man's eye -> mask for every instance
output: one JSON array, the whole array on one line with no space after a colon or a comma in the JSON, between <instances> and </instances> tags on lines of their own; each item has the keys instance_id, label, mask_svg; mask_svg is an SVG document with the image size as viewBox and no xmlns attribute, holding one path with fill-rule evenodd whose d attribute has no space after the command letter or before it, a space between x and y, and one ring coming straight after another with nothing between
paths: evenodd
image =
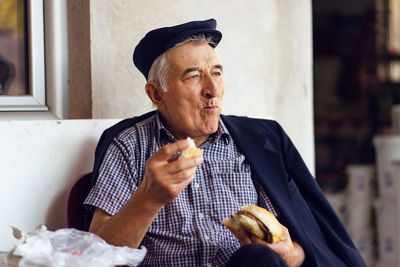
<instances>
[{"instance_id":1,"label":"man's eye","mask_svg":"<svg viewBox=\"0 0 400 267\"><path fill-rule=\"evenodd\" d=\"M215 72L214 71L213 76L217 77L222 75L222 73L220 72Z\"/></svg>"},{"instance_id":2,"label":"man's eye","mask_svg":"<svg viewBox=\"0 0 400 267\"><path fill-rule=\"evenodd\" d=\"M193 80L199 78L199 75L197 74L195 75L193 75L187 78L188 79Z\"/></svg>"}]
</instances>

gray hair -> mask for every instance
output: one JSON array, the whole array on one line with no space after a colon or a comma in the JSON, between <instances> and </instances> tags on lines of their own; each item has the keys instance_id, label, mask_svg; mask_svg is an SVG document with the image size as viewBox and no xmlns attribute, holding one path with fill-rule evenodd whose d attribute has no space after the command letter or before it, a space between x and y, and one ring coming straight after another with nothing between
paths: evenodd
<instances>
[{"instance_id":1,"label":"gray hair","mask_svg":"<svg viewBox=\"0 0 400 267\"><path fill-rule=\"evenodd\" d=\"M164 92L168 91L167 77L169 70L169 66L167 58L167 52L171 49L185 44L189 42L192 42L201 44L206 43L214 47L216 46L215 42L212 39L212 37L207 37L204 35L198 35L194 36L191 36L180 42L175 45L156 58L151 67L149 71L148 77L148 81L157 83Z\"/></svg>"}]
</instances>

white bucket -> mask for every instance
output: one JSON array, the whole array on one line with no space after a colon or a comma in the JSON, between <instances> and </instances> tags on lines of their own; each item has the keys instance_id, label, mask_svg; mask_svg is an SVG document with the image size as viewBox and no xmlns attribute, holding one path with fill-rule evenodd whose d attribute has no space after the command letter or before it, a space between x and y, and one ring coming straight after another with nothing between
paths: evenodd
<instances>
[{"instance_id":1,"label":"white bucket","mask_svg":"<svg viewBox=\"0 0 400 267\"><path fill-rule=\"evenodd\" d=\"M360 231L356 233L351 235L351 238L354 244L359 251L364 261L368 262L368 266L369 266L374 262L375 258L375 253L373 239L374 238L372 229L362 232L360 232Z\"/></svg>"},{"instance_id":2,"label":"white bucket","mask_svg":"<svg viewBox=\"0 0 400 267\"><path fill-rule=\"evenodd\" d=\"M353 201L356 199L348 199L347 206L346 210L348 211L346 215L347 221L345 225L348 232L351 236L364 236L366 232L370 231L373 227L372 222L372 202L366 201Z\"/></svg>"},{"instance_id":3,"label":"white bucket","mask_svg":"<svg viewBox=\"0 0 400 267\"><path fill-rule=\"evenodd\" d=\"M377 267L399 267L399 265L397 263L397 262L380 261L379 261L377 262L372 266ZM369 267L371 266L367 264L368 267Z\"/></svg>"},{"instance_id":4,"label":"white bucket","mask_svg":"<svg viewBox=\"0 0 400 267\"><path fill-rule=\"evenodd\" d=\"M346 214L347 214L346 210L347 206L347 197L346 193L342 192L340 193L326 193L325 196L332 207L344 225L347 223L347 219Z\"/></svg>"},{"instance_id":5,"label":"white bucket","mask_svg":"<svg viewBox=\"0 0 400 267\"><path fill-rule=\"evenodd\" d=\"M375 202L377 225L378 252L378 258L382 261L397 262L398 258L399 231L397 223L398 221L398 217L397 202L389 200L379 200Z\"/></svg>"},{"instance_id":6,"label":"white bucket","mask_svg":"<svg viewBox=\"0 0 400 267\"><path fill-rule=\"evenodd\" d=\"M348 179L347 190L349 198L363 199L368 201L372 201L375 192L374 191L375 167L372 164L358 165L354 165L356 164L347 166L346 171Z\"/></svg>"},{"instance_id":7,"label":"white bucket","mask_svg":"<svg viewBox=\"0 0 400 267\"><path fill-rule=\"evenodd\" d=\"M379 198L384 199L396 199L398 194L398 183L399 183L397 175L398 171L398 165L400 161L400 136L396 135L397 136L378 136L374 138L373 142L375 147L377 158L377 166L378 188L378 194Z\"/></svg>"}]
</instances>

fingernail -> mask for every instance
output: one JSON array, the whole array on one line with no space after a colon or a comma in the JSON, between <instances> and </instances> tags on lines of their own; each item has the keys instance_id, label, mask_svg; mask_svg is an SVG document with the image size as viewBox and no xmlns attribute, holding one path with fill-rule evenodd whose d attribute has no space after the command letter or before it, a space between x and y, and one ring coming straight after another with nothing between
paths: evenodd
<instances>
[{"instance_id":1,"label":"fingernail","mask_svg":"<svg viewBox=\"0 0 400 267\"><path fill-rule=\"evenodd\" d=\"M196 164L200 164L203 163L203 157L198 156L198 158L197 156L195 160Z\"/></svg>"},{"instance_id":2,"label":"fingernail","mask_svg":"<svg viewBox=\"0 0 400 267\"><path fill-rule=\"evenodd\" d=\"M183 145L184 148L188 147L189 145L188 141L186 140L184 140Z\"/></svg>"}]
</instances>

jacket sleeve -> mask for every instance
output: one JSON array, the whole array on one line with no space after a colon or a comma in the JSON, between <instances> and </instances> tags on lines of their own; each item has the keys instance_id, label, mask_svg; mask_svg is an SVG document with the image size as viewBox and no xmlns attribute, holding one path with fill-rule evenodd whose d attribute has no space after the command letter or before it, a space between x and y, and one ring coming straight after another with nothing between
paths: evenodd
<instances>
[{"instance_id":1,"label":"jacket sleeve","mask_svg":"<svg viewBox=\"0 0 400 267\"><path fill-rule=\"evenodd\" d=\"M277 123L278 130L280 134L282 154L286 170L290 181L298 190L301 196L307 204L332 250L335 250L338 255L344 260L352 266L366 266L359 252L355 247L342 223L328 202L319 186L305 164L299 153L290 139L279 124Z\"/></svg>"}]
</instances>

